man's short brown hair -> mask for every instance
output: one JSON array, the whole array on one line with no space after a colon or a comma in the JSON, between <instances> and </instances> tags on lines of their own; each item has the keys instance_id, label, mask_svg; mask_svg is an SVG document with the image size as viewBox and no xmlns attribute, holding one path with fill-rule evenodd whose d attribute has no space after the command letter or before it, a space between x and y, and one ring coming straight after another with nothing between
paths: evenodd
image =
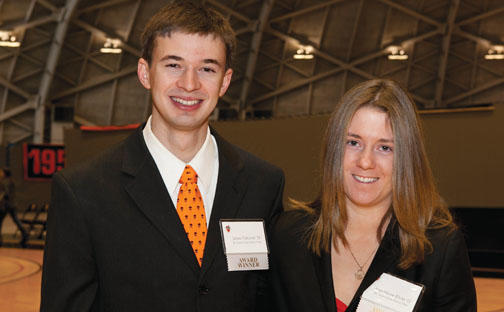
<instances>
[{"instance_id":1,"label":"man's short brown hair","mask_svg":"<svg viewBox=\"0 0 504 312\"><path fill-rule=\"evenodd\" d=\"M146 25L142 34L141 39L143 46L142 57L150 64L155 43L155 39L159 36L170 36L172 31L178 31L189 34L212 35L222 39L225 45L226 51L226 68L231 68L233 55L236 44L235 34L229 23L220 13L213 9L188 0L174 0L164 7L151 18Z\"/></svg>"}]
</instances>

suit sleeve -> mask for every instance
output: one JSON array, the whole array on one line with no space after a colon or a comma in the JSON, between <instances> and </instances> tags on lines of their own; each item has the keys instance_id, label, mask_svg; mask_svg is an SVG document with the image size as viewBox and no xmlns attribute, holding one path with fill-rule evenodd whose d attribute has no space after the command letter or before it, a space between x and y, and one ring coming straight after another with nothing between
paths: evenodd
<instances>
[{"instance_id":1,"label":"suit sleeve","mask_svg":"<svg viewBox=\"0 0 504 312\"><path fill-rule=\"evenodd\" d=\"M282 172L280 176L280 180L277 187L276 193L276 197L273 205L271 211L269 218L268 231L268 233L270 233L274 225L276 220L280 214L283 210L283 194L285 183L285 178L283 172Z\"/></svg>"},{"instance_id":2,"label":"suit sleeve","mask_svg":"<svg viewBox=\"0 0 504 312\"><path fill-rule=\"evenodd\" d=\"M256 312L261 312L270 311L271 305L272 288L270 284L271 282L271 277L270 272L261 272L265 274L260 274L258 281ZM280 214L283 210L283 192L285 183L285 179L283 171L280 176L280 180L277 187L275 200L270 213L268 222L266 226L268 242L271 249L271 244L270 238L272 234L272 230ZM271 269L271 250L270 251L270 271Z\"/></svg>"},{"instance_id":3,"label":"suit sleeve","mask_svg":"<svg viewBox=\"0 0 504 312\"><path fill-rule=\"evenodd\" d=\"M434 307L433 311L454 312L469 312L476 311L477 304L475 287L469 262L467 248L463 236L460 231L457 230L450 234L449 239L445 241L446 246L439 246L445 249L445 254L440 269L439 278L433 300Z\"/></svg>"},{"instance_id":4,"label":"suit sleeve","mask_svg":"<svg viewBox=\"0 0 504 312\"><path fill-rule=\"evenodd\" d=\"M93 304L98 285L96 268L93 256L93 250L89 231L83 211L78 199L70 186L61 173L54 174L52 188L51 203L48 215L47 236L44 255L41 296L41 312L58 312L89 311Z\"/></svg>"}]
</instances>

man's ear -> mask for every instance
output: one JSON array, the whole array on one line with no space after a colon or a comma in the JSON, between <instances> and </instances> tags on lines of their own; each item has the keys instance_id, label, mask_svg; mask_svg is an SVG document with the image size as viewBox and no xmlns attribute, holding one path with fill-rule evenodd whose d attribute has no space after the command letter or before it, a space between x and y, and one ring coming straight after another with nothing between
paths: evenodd
<instances>
[{"instance_id":1,"label":"man's ear","mask_svg":"<svg viewBox=\"0 0 504 312\"><path fill-rule=\"evenodd\" d=\"M145 59L141 58L138 60L137 71L137 75L140 82L146 89L151 89L149 73L149 65L148 63Z\"/></svg>"},{"instance_id":2,"label":"man's ear","mask_svg":"<svg viewBox=\"0 0 504 312\"><path fill-rule=\"evenodd\" d=\"M226 92L230 84L233 71L231 68L228 68L225 73L223 79L220 90L219 91L219 96L223 96Z\"/></svg>"}]
</instances>

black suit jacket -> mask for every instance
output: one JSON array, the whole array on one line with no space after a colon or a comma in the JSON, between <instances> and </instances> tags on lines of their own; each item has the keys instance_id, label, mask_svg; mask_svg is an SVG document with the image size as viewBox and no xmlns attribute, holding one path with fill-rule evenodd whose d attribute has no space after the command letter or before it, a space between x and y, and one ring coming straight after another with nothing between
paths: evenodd
<instances>
[{"instance_id":1,"label":"black suit jacket","mask_svg":"<svg viewBox=\"0 0 504 312\"><path fill-rule=\"evenodd\" d=\"M366 275L346 311L355 312L362 293L384 272L424 285L425 289L418 311L423 312L467 312L476 311L476 294L465 243L462 234L457 230L449 232L445 229L429 230L427 234L433 246L433 251L425 256L424 262L404 270L399 269L397 265L400 257L400 245L396 223L391 221ZM330 253L323 253L320 257L307 249L306 238L307 231L314 221L314 217L302 211L289 211L281 215L271 234L271 263L273 311L305 312L312 311L336 312L336 307L332 276Z\"/></svg>"},{"instance_id":2,"label":"black suit jacket","mask_svg":"<svg viewBox=\"0 0 504 312\"><path fill-rule=\"evenodd\" d=\"M203 262L200 269L179 218L153 159L149 153L140 129L124 141L97 158L75 169L61 171L54 176L43 269L41 311L59 312L86 311L252 311L263 308L257 305L264 293L266 271L228 272L219 227L220 218L263 218L268 226L273 217L281 211L284 177L281 170L228 143L215 134L219 155L219 170L216 192L210 220Z\"/></svg>"}]
</instances>

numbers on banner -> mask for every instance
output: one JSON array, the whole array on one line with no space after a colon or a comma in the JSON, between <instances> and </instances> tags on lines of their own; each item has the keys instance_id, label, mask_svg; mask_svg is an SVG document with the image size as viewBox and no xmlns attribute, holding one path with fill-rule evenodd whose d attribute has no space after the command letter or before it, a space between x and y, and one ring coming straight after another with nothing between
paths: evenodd
<instances>
[{"instance_id":1,"label":"numbers on banner","mask_svg":"<svg viewBox=\"0 0 504 312\"><path fill-rule=\"evenodd\" d=\"M44 177L50 177L56 172L64 168L65 156L65 150L62 148L56 148L52 146L46 147L42 146L30 146L28 149L27 158L31 175L35 176Z\"/></svg>"},{"instance_id":2,"label":"numbers on banner","mask_svg":"<svg viewBox=\"0 0 504 312\"><path fill-rule=\"evenodd\" d=\"M41 154L41 165L42 173L45 175L50 175L54 173L55 172L56 164L56 154L54 150L44 149Z\"/></svg>"},{"instance_id":3,"label":"numbers on banner","mask_svg":"<svg viewBox=\"0 0 504 312\"><path fill-rule=\"evenodd\" d=\"M37 175L40 174L41 169L40 160L40 150L38 149L31 149L28 154L28 159L32 161L32 172Z\"/></svg>"}]
</instances>

